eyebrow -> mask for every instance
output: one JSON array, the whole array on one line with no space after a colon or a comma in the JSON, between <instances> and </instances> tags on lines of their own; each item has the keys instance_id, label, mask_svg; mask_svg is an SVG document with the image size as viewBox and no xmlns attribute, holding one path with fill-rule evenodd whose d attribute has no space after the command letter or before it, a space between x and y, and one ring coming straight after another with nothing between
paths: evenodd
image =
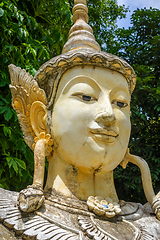
<instances>
[{"instance_id":1,"label":"eyebrow","mask_svg":"<svg viewBox=\"0 0 160 240\"><path fill-rule=\"evenodd\" d=\"M73 84L77 81L78 84L80 79L80 83L86 83L93 82L100 91L101 91L101 89L98 83L92 78L85 75L78 75L80 76L76 76L69 80L69 81L65 86L62 91L63 94L65 91L68 91L67 88L70 88L70 84L72 87L72 83Z\"/></svg>"},{"instance_id":2,"label":"eyebrow","mask_svg":"<svg viewBox=\"0 0 160 240\"><path fill-rule=\"evenodd\" d=\"M122 91L128 94L127 95L129 94L129 89L122 85L118 85L116 86L111 89L109 94L112 94L114 91L117 92ZM117 91L116 90L117 88Z\"/></svg>"}]
</instances>

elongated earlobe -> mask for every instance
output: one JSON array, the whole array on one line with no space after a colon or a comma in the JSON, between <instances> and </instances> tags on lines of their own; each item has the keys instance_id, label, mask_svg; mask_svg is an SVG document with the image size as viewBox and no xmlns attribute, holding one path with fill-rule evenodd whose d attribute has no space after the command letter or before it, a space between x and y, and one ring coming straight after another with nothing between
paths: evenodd
<instances>
[{"instance_id":1,"label":"elongated earlobe","mask_svg":"<svg viewBox=\"0 0 160 240\"><path fill-rule=\"evenodd\" d=\"M47 111L46 107L43 103L39 101L35 101L31 106L30 111L30 120L31 126L36 136L34 139L34 145L33 143L32 147L34 150L34 171L33 184L20 192L18 200L18 204L20 209L24 212L32 212L38 209L42 204L44 200L43 187L44 178L45 162L45 156L49 155L52 150L53 140L52 142L50 134L46 134L47 130L46 129L46 125Z\"/></svg>"}]
</instances>

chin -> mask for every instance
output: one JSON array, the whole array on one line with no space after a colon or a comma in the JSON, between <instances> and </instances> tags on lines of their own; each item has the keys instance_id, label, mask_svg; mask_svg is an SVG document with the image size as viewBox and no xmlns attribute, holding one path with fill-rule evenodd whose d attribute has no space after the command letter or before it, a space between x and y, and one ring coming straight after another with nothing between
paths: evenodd
<instances>
[{"instance_id":1,"label":"chin","mask_svg":"<svg viewBox=\"0 0 160 240\"><path fill-rule=\"evenodd\" d=\"M96 152L93 153L88 156L84 157L83 153L80 158L77 159L77 161L70 159L70 163L76 167L78 169L83 172L90 174L100 173L102 174L113 171L120 163L122 161L123 157L115 158L112 157L114 156L110 154L105 152L100 154Z\"/></svg>"}]
</instances>

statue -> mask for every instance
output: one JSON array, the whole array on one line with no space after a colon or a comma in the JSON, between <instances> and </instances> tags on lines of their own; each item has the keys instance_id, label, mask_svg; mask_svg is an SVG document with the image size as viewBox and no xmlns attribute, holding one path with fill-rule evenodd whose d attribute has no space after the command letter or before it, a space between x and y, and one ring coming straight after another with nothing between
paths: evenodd
<instances>
[{"instance_id":1,"label":"statue","mask_svg":"<svg viewBox=\"0 0 160 240\"><path fill-rule=\"evenodd\" d=\"M133 239L160 239L160 194L155 196L152 185L150 171L147 163L141 158L130 154L128 147L131 127L130 120L130 98L136 83L135 73L131 66L123 60L113 55L102 52L93 35L91 27L87 24L88 20L88 11L85 0L75 0L73 11L73 25L70 31L68 40L63 49L63 53L45 63L37 72L34 78L23 69L13 65L9 66L11 81L12 104L16 112L27 144L34 152L34 175L33 184L19 193L14 193L1 189L0 194L0 218L4 225L11 228L25 239L70 239L106 239L110 240ZM113 170L120 164L124 169L129 161L139 167L141 171L143 187L148 203L144 206L138 203L128 203L118 199L113 180ZM45 188L43 188L45 161L46 155L49 162L48 176Z\"/></svg>"}]
</instances>

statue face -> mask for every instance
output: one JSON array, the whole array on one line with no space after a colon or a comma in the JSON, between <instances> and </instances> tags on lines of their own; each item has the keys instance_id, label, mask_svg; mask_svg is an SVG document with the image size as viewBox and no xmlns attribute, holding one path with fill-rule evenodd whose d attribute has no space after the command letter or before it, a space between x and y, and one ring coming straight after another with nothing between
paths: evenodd
<instances>
[{"instance_id":1,"label":"statue face","mask_svg":"<svg viewBox=\"0 0 160 240\"><path fill-rule=\"evenodd\" d=\"M61 159L84 171L93 172L111 172L121 162L125 154L127 148L130 135L130 96L126 79L120 74L120 73L99 67L85 66L86 67L77 66L67 71L62 77L58 89L52 116L52 122L53 126L52 131L52 136L54 140L54 151L59 157Z\"/></svg>"}]
</instances>

